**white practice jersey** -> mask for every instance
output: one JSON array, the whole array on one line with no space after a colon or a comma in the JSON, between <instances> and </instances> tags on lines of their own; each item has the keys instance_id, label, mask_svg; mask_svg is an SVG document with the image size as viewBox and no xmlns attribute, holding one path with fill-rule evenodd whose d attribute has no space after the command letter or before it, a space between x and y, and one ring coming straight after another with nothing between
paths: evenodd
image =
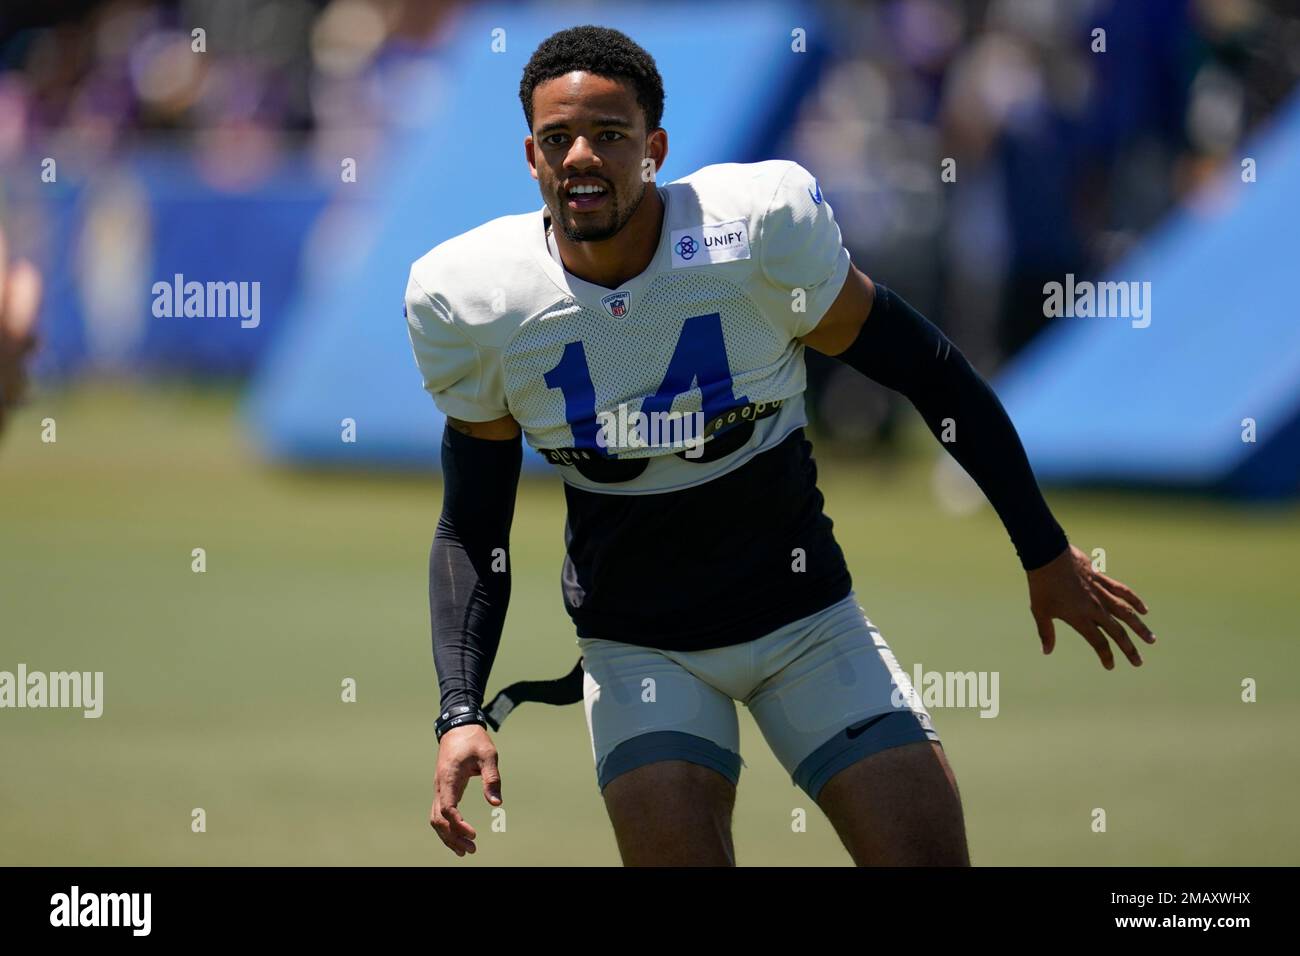
<instances>
[{"instance_id":1,"label":"white practice jersey","mask_svg":"<svg viewBox=\"0 0 1300 956\"><path fill-rule=\"evenodd\" d=\"M546 237L547 209L498 218L439 244L413 264L406 294L408 332L425 386L446 416L470 421L490 421L509 414L519 423L529 444L555 462L566 482L593 492L643 494L687 488L731 471L806 423L802 396L806 380L801 337L814 329L841 289L851 264L838 227L814 177L795 161L713 164L657 189L666 207L660 242L648 269L613 290L570 275L554 257Z\"/></svg>"}]
</instances>

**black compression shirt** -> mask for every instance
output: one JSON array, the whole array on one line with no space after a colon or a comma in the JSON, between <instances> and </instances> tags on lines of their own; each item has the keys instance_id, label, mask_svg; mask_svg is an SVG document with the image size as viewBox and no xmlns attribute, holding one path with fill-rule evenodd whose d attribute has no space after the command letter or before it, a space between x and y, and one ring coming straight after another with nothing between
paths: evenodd
<instances>
[{"instance_id":1,"label":"black compression shirt","mask_svg":"<svg viewBox=\"0 0 1300 956\"><path fill-rule=\"evenodd\" d=\"M567 551L562 576L564 602L580 637L601 638L669 650L696 650L744 643L822 609L849 594L852 580L817 488L812 448L800 427L777 445L732 471L697 486L659 494L607 495L565 485L568 511L565 533Z\"/></svg>"}]
</instances>

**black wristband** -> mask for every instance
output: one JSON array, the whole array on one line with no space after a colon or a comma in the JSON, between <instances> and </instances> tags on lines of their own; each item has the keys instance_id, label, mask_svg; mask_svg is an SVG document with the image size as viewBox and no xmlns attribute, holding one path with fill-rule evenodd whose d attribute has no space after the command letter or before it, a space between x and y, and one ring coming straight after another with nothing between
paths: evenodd
<instances>
[{"instance_id":1,"label":"black wristband","mask_svg":"<svg viewBox=\"0 0 1300 956\"><path fill-rule=\"evenodd\" d=\"M441 714L435 723L435 731L436 737L439 743L446 732L457 727L469 724L478 724L487 728L487 719L483 712L478 708L467 705L458 705L449 708Z\"/></svg>"}]
</instances>

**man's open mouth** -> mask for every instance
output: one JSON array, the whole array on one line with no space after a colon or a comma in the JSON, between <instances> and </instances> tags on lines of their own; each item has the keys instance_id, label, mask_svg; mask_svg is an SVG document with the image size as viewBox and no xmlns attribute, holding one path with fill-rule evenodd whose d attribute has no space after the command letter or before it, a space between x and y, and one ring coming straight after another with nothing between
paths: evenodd
<instances>
[{"instance_id":1,"label":"man's open mouth","mask_svg":"<svg viewBox=\"0 0 1300 956\"><path fill-rule=\"evenodd\" d=\"M570 209L577 211L586 211L594 209L604 204L608 196L608 191L605 186L598 184L580 184L569 187L563 194Z\"/></svg>"}]
</instances>

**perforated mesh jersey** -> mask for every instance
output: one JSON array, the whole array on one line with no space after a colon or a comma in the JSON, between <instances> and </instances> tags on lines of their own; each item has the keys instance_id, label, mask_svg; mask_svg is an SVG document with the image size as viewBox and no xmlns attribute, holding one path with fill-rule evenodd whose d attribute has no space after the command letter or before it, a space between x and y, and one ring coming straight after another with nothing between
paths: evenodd
<instances>
[{"instance_id":1,"label":"perforated mesh jersey","mask_svg":"<svg viewBox=\"0 0 1300 956\"><path fill-rule=\"evenodd\" d=\"M515 418L531 423L540 445L558 447L572 444L563 388L546 387L546 373L558 365L557 352L571 341L580 341L599 408L612 412L621 404L637 410L645 399L659 392L674 354L693 321L700 325L698 350L702 352L710 334L718 335L731 382L710 396L717 404L781 400L800 393L805 389L805 366L796 353L800 346L766 322L741 289L717 275L702 271L658 275L620 320L580 304L561 305L524 324L505 346L502 359L506 389ZM685 382L686 388L670 397L665 411L700 412L703 396L697 383ZM619 450L619 458L651 457L672 452L661 447Z\"/></svg>"}]
</instances>

